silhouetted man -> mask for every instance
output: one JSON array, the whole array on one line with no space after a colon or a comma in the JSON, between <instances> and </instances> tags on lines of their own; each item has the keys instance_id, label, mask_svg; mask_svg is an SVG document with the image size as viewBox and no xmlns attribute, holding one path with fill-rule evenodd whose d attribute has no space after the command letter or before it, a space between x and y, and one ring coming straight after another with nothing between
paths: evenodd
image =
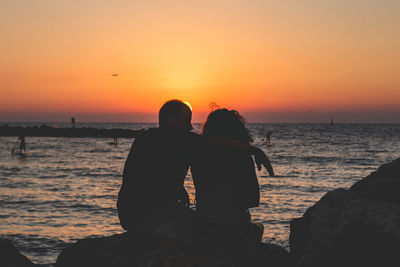
<instances>
[{"instance_id":1,"label":"silhouetted man","mask_svg":"<svg viewBox=\"0 0 400 267\"><path fill-rule=\"evenodd\" d=\"M192 113L189 107L179 100L172 100L165 103L159 111L159 127L146 130L137 137L132 146L125 164L123 175L123 182L118 197L117 207L121 225L124 229L138 234L149 235L160 223L173 217L181 205L188 205L188 196L183 186L190 163L190 156L193 149L190 145L196 143L194 139L200 137L196 134L189 131L193 129L191 122Z\"/></svg>"}]
</instances>

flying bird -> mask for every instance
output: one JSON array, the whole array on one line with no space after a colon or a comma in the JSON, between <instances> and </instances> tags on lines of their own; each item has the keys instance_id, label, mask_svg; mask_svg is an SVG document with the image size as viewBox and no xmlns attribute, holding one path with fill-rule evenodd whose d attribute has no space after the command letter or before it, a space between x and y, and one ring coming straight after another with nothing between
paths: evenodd
<instances>
[{"instance_id":1,"label":"flying bird","mask_svg":"<svg viewBox=\"0 0 400 267\"><path fill-rule=\"evenodd\" d=\"M119 76L119 73L113 73L112 76L115 77Z\"/></svg>"}]
</instances>

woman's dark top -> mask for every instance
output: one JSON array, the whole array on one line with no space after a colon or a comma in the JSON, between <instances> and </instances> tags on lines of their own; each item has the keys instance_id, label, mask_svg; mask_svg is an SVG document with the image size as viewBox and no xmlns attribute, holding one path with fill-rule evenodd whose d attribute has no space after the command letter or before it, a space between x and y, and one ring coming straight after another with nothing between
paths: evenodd
<instances>
[{"instance_id":1,"label":"woman's dark top","mask_svg":"<svg viewBox=\"0 0 400 267\"><path fill-rule=\"evenodd\" d=\"M220 225L233 226L241 226L249 222L249 217L248 208L259 206L259 186L252 157L246 152L242 150L217 147L213 147L206 145L202 150L197 159L192 164L191 170L196 190L196 208L200 217L207 222Z\"/></svg>"}]
</instances>

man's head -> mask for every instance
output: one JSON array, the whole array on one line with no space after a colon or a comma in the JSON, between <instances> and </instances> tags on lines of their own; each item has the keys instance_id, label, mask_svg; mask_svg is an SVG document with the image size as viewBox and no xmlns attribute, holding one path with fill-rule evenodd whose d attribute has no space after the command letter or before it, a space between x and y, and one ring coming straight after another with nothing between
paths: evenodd
<instances>
[{"instance_id":1,"label":"man's head","mask_svg":"<svg viewBox=\"0 0 400 267\"><path fill-rule=\"evenodd\" d=\"M191 108L186 104L180 100L174 99L175 100L170 100L165 103L161 108L159 112L159 124L160 128L189 131L193 129L191 122L192 114Z\"/></svg>"}]
</instances>

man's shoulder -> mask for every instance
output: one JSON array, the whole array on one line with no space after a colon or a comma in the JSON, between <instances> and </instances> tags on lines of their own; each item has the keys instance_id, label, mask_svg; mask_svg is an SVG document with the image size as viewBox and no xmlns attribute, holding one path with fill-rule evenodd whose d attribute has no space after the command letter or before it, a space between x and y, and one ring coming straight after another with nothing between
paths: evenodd
<instances>
[{"instance_id":1,"label":"man's shoulder","mask_svg":"<svg viewBox=\"0 0 400 267\"><path fill-rule=\"evenodd\" d=\"M203 143L204 138L203 136L197 133L193 132L180 132L172 133L167 131L163 131L163 130L157 127L158 128L149 128L142 131L136 136L137 141L141 142L152 141L160 139L161 140L168 139L172 136L176 136L173 138L177 138L193 144Z\"/></svg>"},{"instance_id":2,"label":"man's shoulder","mask_svg":"<svg viewBox=\"0 0 400 267\"><path fill-rule=\"evenodd\" d=\"M159 134L160 132L160 128L156 127L152 128L149 128L143 129L137 134L136 138L142 139L143 138L150 138L155 136Z\"/></svg>"},{"instance_id":3,"label":"man's shoulder","mask_svg":"<svg viewBox=\"0 0 400 267\"><path fill-rule=\"evenodd\" d=\"M140 147L147 146L157 139L157 137L159 134L159 128L146 128L148 129L144 129L139 132L138 133L135 138L132 145L131 150L140 146Z\"/></svg>"},{"instance_id":4,"label":"man's shoulder","mask_svg":"<svg viewBox=\"0 0 400 267\"><path fill-rule=\"evenodd\" d=\"M202 142L204 139L205 138L201 135L197 133L193 132L187 132L187 134L186 135L190 142L199 143L197 142Z\"/></svg>"}]
</instances>

